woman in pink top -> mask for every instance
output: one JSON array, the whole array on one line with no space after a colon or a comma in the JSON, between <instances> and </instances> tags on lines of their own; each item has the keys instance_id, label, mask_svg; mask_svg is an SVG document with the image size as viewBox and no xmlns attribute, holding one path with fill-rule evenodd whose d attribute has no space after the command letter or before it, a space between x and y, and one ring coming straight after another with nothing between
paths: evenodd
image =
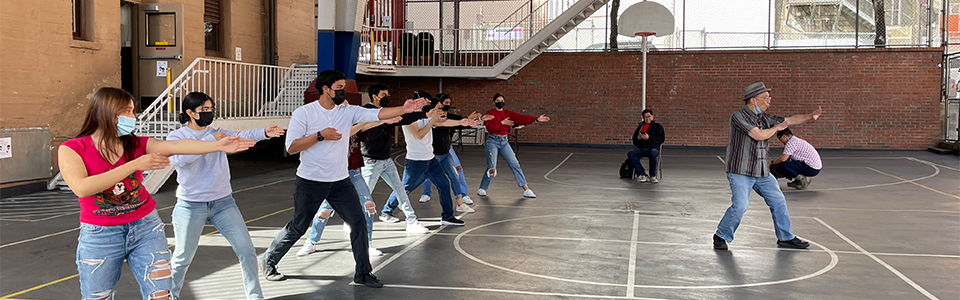
<instances>
[{"instance_id":1,"label":"woman in pink top","mask_svg":"<svg viewBox=\"0 0 960 300\"><path fill-rule=\"evenodd\" d=\"M169 261L170 257L163 224L155 210L155 202L143 185L142 171L162 169L169 165L168 156L176 154L201 154L220 151L231 152L245 150L254 144L253 140L236 137L228 137L215 142L204 142L192 140L164 141L146 137L138 137L132 134L136 124L132 95L120 89L106 87L98 90L93 96L81 131L76 138L64 142L58 149L59 165L64 180L79 199L81 211L76 263L78 267L82 298L111 299L125 259L138 281L143 299L171 299L172 278Z\"/></svg>"}]
</instances>

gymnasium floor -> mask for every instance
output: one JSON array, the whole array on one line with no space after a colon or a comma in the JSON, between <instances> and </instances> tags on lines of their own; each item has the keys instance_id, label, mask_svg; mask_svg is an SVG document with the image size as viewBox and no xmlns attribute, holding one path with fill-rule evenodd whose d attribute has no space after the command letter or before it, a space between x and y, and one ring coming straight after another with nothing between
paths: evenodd
<instances>
[{"instance_id":1,"label":"gymnasium floor","mask_svg":"<svg viewBox=\"0 0 960 300\"><path fill-rule=\"evenodd\" d=\"M527 178L539 198L525 200L501 158L500 171L485 198L474 195L485 167L482 147L469 146L459 152L477 212L464 215L465 227L441 227L437 195L429 203L417 203L419 190L410 195L419 217L433 231L422 235L406 235L401 224L375 223L374 245L386 254L372 259L376 274L386 285L381 290L351 285L354 263L339 218L334 218L324 235L317 253L297 259L298 243L278 266L288 279L277 283L260 279L266 296L271 299L960 299L960 161L957 157L918 151L881 151L821 150L825 168L807 190L798 191L781 182L791 215L793 232L812 244L809 250L777 249L769 210L755 193L729 251L713 251L710 239L731 198L724 172L722 148L668 148L663 151L663 179L658 185L617 178L617 169L627 153L622 149L555 148L523 146L517 153ZM0 299L75 299L80 295L75 262L78 205L71 193L55 192L1 199L0 210ZM296 160L248 162L234 158L233 190L260 255L292 215L292 197ZM208 225L182 294L182 299L244 299L238 262L227 242ZM138 286L126 268L117 287L116 299L139 299ZM175 198L169 184L155 197L162 220L168 223ZM373 192L379 207L384 203L390 190L382 181ZM165 228L170 244L174 239L171 225Z\"/></svg>"}]
</instances>

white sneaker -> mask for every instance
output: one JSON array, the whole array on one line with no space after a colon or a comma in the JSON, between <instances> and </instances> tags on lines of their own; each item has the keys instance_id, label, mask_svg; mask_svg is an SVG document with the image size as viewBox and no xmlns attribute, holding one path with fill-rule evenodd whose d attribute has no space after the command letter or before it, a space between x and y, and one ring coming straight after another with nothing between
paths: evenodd
<instances>
[{"instance_id":1,"label":"white sneaker","mask_svg":"<svg viewBox=\"0 0 960 300\"><path fill-rule=\"evenodd\" d=\"M529 198L535 198L537 197L532 190L533 189L528 189L524 191L523 196Z\"/></svg>"},{"instance_id":2,"label":"white sneaker","mask_svg":"<svg viewBox=\"0 0 960 300\"><path fill-rule=\"evenodd\" d=\"M406 231L409 233L417 233L421 234L428 233L429 229L425 227L418 222L415 222L407 225Z\"/></svg>"},{"instance_id":3,"label":"white sneaker","mask_svg":"<svg viewBox=\"0 0 960 300\"><path fill-rule=\"evenodd\" d=\"M430 200L430 196L426 195L422 195L419 200L420 203L425 203L429 201Z\"/></svg>"},{"instance_id":4,"label":"white sneaker","mask_svg":"<svg viewBox=\"0 0 960 300\"><path fill-rule=\"evenodd\" d=\"M472 213L476 211L466 204L464 203L457 206L456 211L461 212Z\"/></svg>"},{"instance_id":5,"label":"white sneaker","mask_svg":"<svg viewBox=\"0 0 960 300\"><path fill-rule=\"evenodd\" d=\"M369 247L368 250L369 257L370 256L382 256L383 254L383 252L373 247Z\"/></svg>"},{"instance_id":6,"label":"white sneaker","mask_svg":"<svg viewBox=\"0 0 960 300\"><path fill-rule=\"evenodd\" d=\"M487 194L486 190L482 189L478 189L477 194L480 196L486 196Z\"/></svg>"},{"instance_id":7,"label":"white sneaker","mask_svg":"<svg viewBox=\"0 0 960 300\"><path fill-rule=\"evenodd\" d=\"M316 252L316 250L314 244L308 241L307 240L298 252L297 251L297 256L300 257L306 256L315 252Z\"/></svg>"},{"instance_id":8,"label":"white sneaker","mask_svg":"<svg viewBox=\"0 0 960 300\"><path fill-rule=\"evenodd\" d=\"M639 175L638 178L638 182L644 183L642 182L648 182L650 178L648 175Z\"/></svg>"},{"instance_id":9,"label":"white sneaker","mask_svg":"<svg viewBox=\"0 0 960 300\"><path fill-rule=\"evenodd\" d=\"M658 183L659 181L656 176L651 176L650 178L650 182L653 183Z\"/></svg>"},{"instance_id":10,"label":"white sneaker","mask_svg":"<svg viewBox=\"0 0 960 300\"><path fill-rule=\"evenodd\" d=\"M351 232L351 229L349 225L345 223L343 225L343 232L347 234L348 236Z\"/></svg>"},{"instance_id":11,"label":"white sneaker","mask_svg":"<svg viewBox=\"0 0 960 300\"><path fill-rule=\"evenodd\" d=\"M462 199L463 203L468 205L472 205L474 203L472 199L468 196L464 196Z\"/></svg>"}]
</instances>

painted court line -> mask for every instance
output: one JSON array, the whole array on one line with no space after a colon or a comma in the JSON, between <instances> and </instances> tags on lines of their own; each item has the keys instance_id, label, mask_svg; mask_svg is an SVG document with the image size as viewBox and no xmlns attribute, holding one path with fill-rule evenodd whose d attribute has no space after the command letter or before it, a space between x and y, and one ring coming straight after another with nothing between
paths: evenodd
<instances>
[{"instance_id":1,"label":"painted court line","mask_svg":"<svg viewBox=\"0 0 960 300\"><path fill-rule=\"evenodd\" d=\"M907 181L907 180L891 174L886 173L870 167L866 167L869 169L878 173L897 179L913 184L931 191L957 199L960 199L960 196L955 195L943 192L915 182L913 181ZM931 167L937 169L937 173L939 173L939 167L931 165Z\"/></svg>"},{"instance_id":2,"label":"painted court line","mask_svg":"<svg viewBox=\"0 0 960 300\"><path fill-rule=\"evenodd\" d=\"M953 167L948 166L920 159L919 159L912 157L907 157L906 159L917 162L930 165L936 166L947 169L955 171L960 171L960 169Z\"/></svg>"},{"instance_id":3,"label":"painted court line","mask_svg":"<svg viewBox=\"0 0 960 300\"><path fill-rule=\"evenodd\" d=\"M721 163L725 165L725 163L724 159L720 156L718 156L720 155L716 156L721 162Z\"/></svg>"},{"instance_id":4,"label":"painted court line","mask_svg":"<svg viewBox=\"0 0 960 300\"><path fill-rule=\"evenodd\" d=\"M862 253L886 268L929 299L939 299L891 266L871 253L867 251L851 240L834 228L819 218L814 217L813 219L820 223Z\"/></svg>"},{"instance_id":5,"label":"painted court line","mask_svg":"<svg viewBox=\"0 0 960 300\"><path fill-rule=\"evenodd\" d=\"M524 295L547 296L573 298L604 299L638 299L645 300L662 299L660 298L648 298L628 296L587 295L583 294L567 294L561 293L539 292L527 291L511 290L487 288L457 287L431 286L401 285L402 284L385 284L384 288L400 288L413 289L436 290L470 291L477 292L488 292L514 294Z\"/></svg>"},{"instance_id":6,"label":"painted court line","mask_svg":"<svg viewBox=\"0 0 960 300\"><path fill-rule=\"evenodd\" d=\"M638 240L639 232L639 225L640 217L639 212L634 212L633 228L632 233L630 250L629 257L628 275L627 284L626 297L633 297L635 292L636 270L637 249L637 245L636 241Z\"/></svg>"},{"instance_id":7,"label":"painted court line","mask_svg":"<svg viewBox=\"0 0 960 300\"><path fill-rule=\"evenodd\" d=\"M413 243L407 246L402 250L396 254L392 256L382 263L376 266L370 273L375 273L384 268L397 259L417 246L438 233L449 226L446 225L442 225L436 230L430 231L430 233L425 235ZM461 218L468 213L464 213L457 217ZM351 282L351 285L356 285L356 284Z\"/></svg>"}]
</instances>

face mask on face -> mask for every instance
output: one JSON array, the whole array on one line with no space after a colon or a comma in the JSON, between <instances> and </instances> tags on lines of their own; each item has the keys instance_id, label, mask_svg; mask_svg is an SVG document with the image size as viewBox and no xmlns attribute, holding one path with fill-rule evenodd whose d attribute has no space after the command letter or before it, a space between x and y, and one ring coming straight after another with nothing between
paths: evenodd
<instances>
[{"instance_id":1,"label":"face mask on face","mask_svg":"<svg viewBox=\"0 0 960 300\"><path fill-rule=\"evenodd\" d=\"M337 105L339 105L346 101L345 94L345 90L341 89L339 90L335 90L335 96L336 97L332 98L333 102Z\"/></svg>"},{"instance_id":2,"label":"face mask on face","mask_svg":"<svg viewBox=\"0 0 960 300\"><path fill-rule=\"evenodd\" d=\"M214 113L212 112L199 112L199 117L200 118L195 120L196 124L201 127L205 127L209 125L213 122L214 118Z\"/></svg>"},{"instance_id":3,"label":"face mask on face","mask_svg":"<svg viewBox=\"0 0 960 300\"><path fill-rule=\"evenodd\" d=\"M385 107L389 104L390 98L389 100L389 96L387 96L380 99L379 102L380 107Z\"/></svg>"},{"instance_id":4,"label":"face mask on face","mask_svg":"<svg viewBox=\"0 0 960 300\"><path fill-rule=\"evenodd\" d=\"M132 133L136 126L136 119L124 116L118 116L117 131L117 136L123 136L128 135Z\"/></svg>"},{"instance_id":5,"label":"face mask on face","mask_svg":"<svg viewBox=\"0 0 960 300\"><path fill-rule=\"evenodd\" d=\"M495 102L495 106L499 109L503 109L504 105L505 107L505 102Z\"/></svg>"},{"instance_id":6,"label":"face mask on face","mask_svg":"<svg viewBox=\"0 0 960 300\"><path fill-rule=\"evenodd\" d=\"M444 111L450 111L448 110L452 107L449 105L444 105L442 109Z\"/></svg>"}]
</instances>

